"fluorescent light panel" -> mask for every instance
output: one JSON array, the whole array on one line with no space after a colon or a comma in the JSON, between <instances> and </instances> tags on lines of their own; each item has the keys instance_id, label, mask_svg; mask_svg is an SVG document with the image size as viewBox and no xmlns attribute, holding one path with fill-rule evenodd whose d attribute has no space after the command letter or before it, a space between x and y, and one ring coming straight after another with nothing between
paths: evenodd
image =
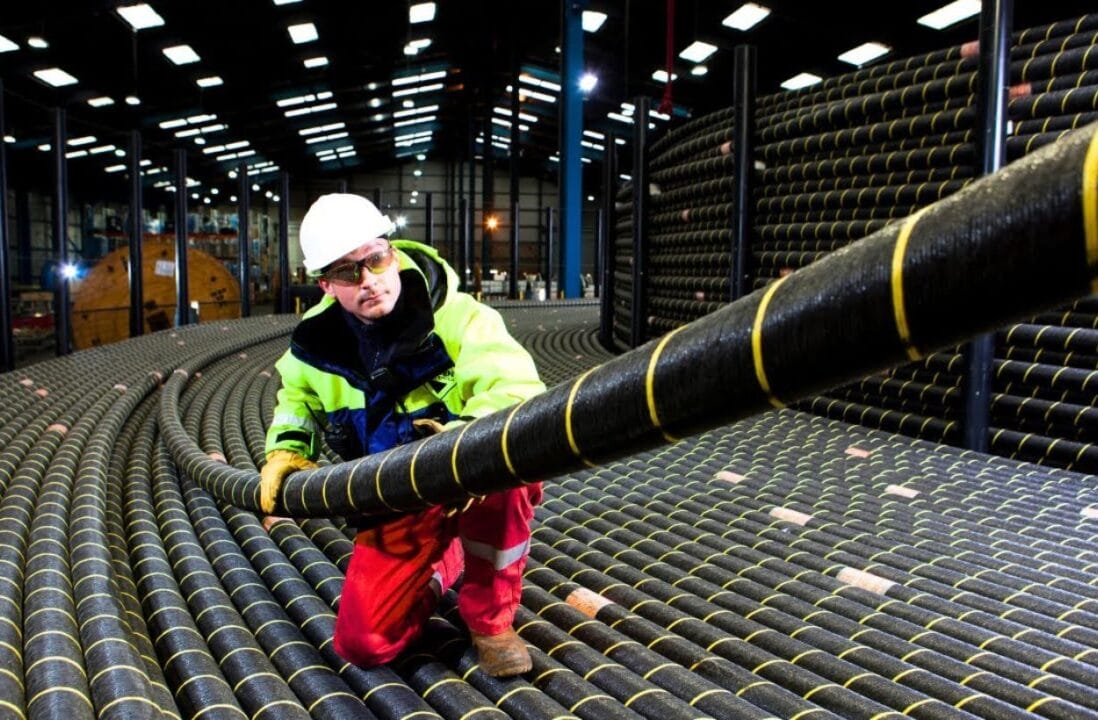
<instances>
[{"instance_id":1,"label":"fluorescent light panel","mask_svg":"<svg viewBox=\"0 0 1098 720\"><path fill-rule=\"evenodd\" d=\"M694 66L691 70L691 76L703 76L707 73L708 69L706 65L699 64Z\"/></svg>"},{"instance_id":2,"label":"fluorescent light panel","mask_svg":"<svg viewBox=\"0 0 1098 720\"><path fill-rule=\"evenodd\" d=\"M814 85L822 81L821 77L811 73L803 72L788 79L781 83L781 87L787 90L796 90Z\"/></svg>"},{"instance_id":3,"label":"fluorescent light panel","mask_svg":"<svg viewBox=\"0 0 1098 720\"><path fill-rule=\"evenodd\" d=\"M395 87L429 82L433 80L441 79L446 76L446 71L437 71L433 72L404 76L394 77L391 84Z\"/></svg>"},{"instance_id":4,"label":"fluorescent light panel","mask_svg":"<svg viewBox=\"0 0 1098 720\"><path fill-rule=\"evenodd\" d=\"M558 83L540 79L528 74L524 73L519 76L520 82L556 92L559 92L561 87Z\"/></svg>"},{"instance_id":5,"label":"fluorescent light panel","mask_svg":"<svg viewBox=\"0 0 1098 720\"><path fill-rule=\"evenodd\" d=\"M652 75L652 79L658 82L666 83L669 81L668 76L666 70L660 69L654 71ZM678 77L676 73L672 73L670 77L671 80L675 80Z\"/></svg>"},{"instance_id":6,"label":"fluorescent light panel","mask_svg":"<svg viewBox=\"0 0 1098 720\"><path fill-rule=\"evenodd\" d=\"M305 128L298 131L301 136L313 135L319 133L342 129L346 127L345 122L337 122L324 125Z\"/></svg>"},{"instance_id":7,"label":"fluorescent light panel","mask_svg":"<svg viewBox=\"0 0 1098 720\"><path fill-rule=\"evenodd\" d=\"M182 65L197 62L201 59L197 53L189 45L183 44L164 48L161 52L172 62L177 65Z\"/></svg>"},{"instance_id":8,"label":"fluorescent light panel","mask_svg":"<svg viewBox=\"0 0 1098 720\"><path fill-rule=\"evenodd\" d=\"M401 118L431 113L438 111L440 105L434 104L436 105L423 106L421 107L398 111L393 113L393 118Z\"/></svg>"},{"instance_id":9,"label":"fluorescent light panel","mask_svg":"<svg viewBox=\"0 0 1098 720\"><path fill-rule=\"evenodd\" d=\"M891 47L875 42L868 42L845 52L837 57L839 60L856 66L862 66L869 62L890 52Z\"/></svg>"},{"instance_id":10,"label":"fluorescent light panel","mask_svg":"<svg viewBox=\"0 0 1098 720\"><path fill-rule=\"evenodd\" d=\"M430 115L422 118L415 118L394 122L393 127L401 127L430 122L437 120L437 115Z\"/></svg>"},{"instance_id":11,"label":"fluorescent light panel","mask_svg":"<svg viewBox=\"0 0 1098 720\"><path fill-rule=\"evenodd\" d=\"M40 80L54 87L58 87L70 85L78 83L77 78L57 67L34 71L33 75Z\"/></svg>"},{"instance_id":12,"label":"fluorescent light panel","mask_svg":"<svg viewBox=\"0 0 1098 720\"><path fill-rule=\"evenodd\" d=\"M310 22L287 26L287 29L292 41L296 44L302 44L314 41L318 39L318 33L314 24Z\"/></svg>"},{"instance_id":13,"label":"fluorescent light panel","mask_svg":"<svg viewBox=\"0 0 1098 720\"><path fill-rule=\"evenodd\" d=\"M978 14L981 6L980 0L956 0L928 14L918 18L917 23L938 30L947 28L963 20Z\"/></svg>"},{"instance_id":14,"label":"fluorescent light panel","mask_svg":"<svg viewBox=\"0 0 1098 720\"><path fill-rule=\"evenodd\" d=\"M695 41L680 53L679 57L695 63L699 63L704 61L714 53L718 48L711 44L700 41Z\"/></svg>"},{"instance_id":15,"label":"fluorescent light panel","mask_svg":"<svg viewBox=\"0 0 1098 720\"><path fill-rule=\"evenodd\" d=\"M196 80L197 85L202 88L206 88L218 86L223 84L223 79L219 76L207 76Z\"/></svg>"},{"instance_id":16,"label":"fluorescent light panel","mask_svg":"<svg viewBox=\"0 0 1098 720\"><path fill-rule=\"evenodd\" d=\"M444 84L440 83L434 83L417 87L407 88L401 90L397 90L392 93L392 97L395 98L437 91L444 89Z\"/></svg>"},{"instance_id":17,"label":"fluorescent light panel","mask_svg":"<svg viewBox=\"0 0 1098 720\"><path fill-rule=\"evenodd\" d=\"M337 104L334 102L318 104L317 105L293 109L284 111L284 116L288 118L335 109L337 108Z\"/></svg>"},{"instance_id":18,"label":"fluorescent light panel","mask_svg":"<svg viewBox=\"0 0 1098 720\"><path fill-rule=\"evenodd\" d=\"M116 12L136 31L153 27L163 26L165 23L164 19L147 3L141 3L137 4L120 6L116 7Z\"/></svg>"},{"instance_id":19,"label":"fluorescent light panel","mask_svg":"<svg viewBox=\"0 0 1098 720\"><path fill-rule=\"evenodd\" d=\"M425 3L418 3L410 6L409 11L409 20L410 24L414 24L432 21L435 17L436 13L436 2L427 2Z\"/></svg>"},{"instance_id":20,"label":"fluorescent light panel","mask_svg":"<svg viewBox=\"0 0 1098 720\"><path fill-rule=\"evenodd\" d=\"M116 102L110 96L100 96L89 99L87 102L91 107L102 107L112 105Z\"/></svg>"},{"instance_id":21,"label":"fluorescent light panel","mask_svg":"<svg viewBox=\"0 0 1098 720\"><path fill-rule=\"evenodd\" d=\"M329 64L328 58L324 56L314 57L305 59L303 63L305 68L316 68L325 66Z\"/></svg>"},{"instance_id":22,"label":"fluorescent light panel","mask_svg":"<svg viewBox=\"0 0 1098 720\"><path fill-rule=\"evenodd\" d=\"M0 35L0 53L14 51L19 49L19 45L3 35Z\"/></svg>"},{"instance_id":23,"label":"fluorescent light panel","mask_svg":"<svg viewBox=\"0 0 1098 720\"><path fill-rule=\"evenodd\" d=\"M767 17L771 12L769 8L753 3L746 3L721 21L723 25L743 31L747 31Z\"/></svg>"},{"instance_id":24,"label":"fluorescent light panel","mask_svg":"<svg viewBox=\"0 0 1098 720\"><path fill-rule=\"evenodd\" d=\"M584 31L593 33L599 30L607 18L606 14L601 12L585 10L582 14L581 24Z\"/></svg>"}]
</instances>

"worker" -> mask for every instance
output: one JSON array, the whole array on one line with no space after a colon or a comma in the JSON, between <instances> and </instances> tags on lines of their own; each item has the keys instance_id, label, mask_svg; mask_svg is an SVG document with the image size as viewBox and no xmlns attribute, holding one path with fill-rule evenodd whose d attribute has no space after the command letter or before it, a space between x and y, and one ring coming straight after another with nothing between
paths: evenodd
<instances>
[{"instance_id":1,"label":"worker","mask_svg":"<svg viewBox=\"0 0 1098 720\"><path fill-rule=\"evenodd\" d=\"M458 274L430 247L413 241L388 239L395 225L368 200L355 194L327 194L312 204L301 222L299 237L306 270L325 292L320 303L306 312L291 337L289 350L275 363L283 381L266 439L266 461L261 473L261 503L264 513L276 512L282 480L293 471L315 466L323 439L344 461L387 450L510 406L545 390L530 356L509 334L499 313L458 290ZM477 650L481 669L494 677L514 676L532 668L529 653L512 626L530 542L530 522L541 495L540 482L470 500L461 507L432 507L421 512L352 519L358 530L338 610L333 647L346 660L365 668L389 662L420 635L441 596L463 575L456 602Z\"/></svg>"}]
</instances>

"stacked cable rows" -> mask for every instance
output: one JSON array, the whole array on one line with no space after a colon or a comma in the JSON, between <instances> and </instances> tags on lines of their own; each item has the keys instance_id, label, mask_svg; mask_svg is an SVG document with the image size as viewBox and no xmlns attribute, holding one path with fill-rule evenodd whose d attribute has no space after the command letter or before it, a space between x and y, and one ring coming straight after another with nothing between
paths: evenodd
<instances>
[{"instance_id":1,"label":"stacked cable rows","mask_svg":"<svg viewBox=\"0 0 1098 720\"><path fill-rule=\"evenodd\" d=\"M755 115L756 190L749 265L751 284L757 289L964 187L973 179L978 161L975 97L979 48L974 43L883 64L827 80L803 91L759 97ZM733 113L727 109L683 125L651 145L651 182L659 188L650 199L648 277L649 337L654 337L718 308L729 299L733 181ZM1086 298L1060 313L1048 314L997 333L991 441L995 453L1089 471L1098 469L1093 411L1098 353L1095 349L1098 301ZM1098 14L1016 32L1011 53L1007 160L1014 160L1098 118ZM957 440L963 360L956 349L828 393L805 405L820 414L938 441ZM628 347L631 299L631 222L619 216L615 297L615 345ZM629 209L628 193L621 194L620 208Z\"/></svg>"},{"instance_id":2,"label":"stacked cable rows","mask_svg":"<svg viewBox=\"0 0 1098 720\"><path fill-rule=\"evenodd\" d=\"M1098 497L1092 478L954 451L790 411L772 413L653 452L545 483L549 498L539 510L517 627L534 655L534 671L504 682L482 675L449 595L422 643L390 666L366 670L344 664L332 650L333 618L352 544L340 519L261 519L212 497L181 472L157 425L160 385L171 374L188 376L178 407L180 423L205 452L247 471L257 467L279 380L271 364L284 349L293 318L259 318L165 332L55 360L0 377L0 595L0 716L70 718L620 718L1098 718L1098 556L1094 551ZM594 349L595 307L547 308L554 318L519 310L507 318L549 377L556 362L593 364L607 356Z\"/></svg>"}]
</instances>

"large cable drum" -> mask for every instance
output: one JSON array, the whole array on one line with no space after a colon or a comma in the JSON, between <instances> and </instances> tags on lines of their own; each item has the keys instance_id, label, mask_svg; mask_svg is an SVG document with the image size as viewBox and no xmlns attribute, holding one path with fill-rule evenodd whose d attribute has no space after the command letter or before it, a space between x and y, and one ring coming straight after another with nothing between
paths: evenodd
<instances>
[{"instance_id":1,"label":"large cable drum","mask_svg":"<svg viewBox=\"0 0 1098 720\"><path fill-rule=\"evenodd\" d=\"M129 338L129 248L124 246L108 254L93 267L85 278L73 285L73 343L76 348L83 349ZM200 250L191 247L187 252L188 272L188 294L192 316L201 321L240 318L240 288L235 278L218 259ZM146 333L176 326L175 249L174 243L154 241L144 243L142 250L143 303L142 314Z\"/></svg>"}]
</instances>

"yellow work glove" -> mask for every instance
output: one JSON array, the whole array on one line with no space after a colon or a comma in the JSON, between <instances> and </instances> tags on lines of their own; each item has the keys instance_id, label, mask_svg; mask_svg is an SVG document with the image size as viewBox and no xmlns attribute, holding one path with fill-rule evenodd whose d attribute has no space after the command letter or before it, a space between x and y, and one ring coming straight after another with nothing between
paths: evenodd
<instances>
[{"instance_id":1,"label":"yellow work glove","mask_svg":"<svg viewBox=\"0 0 1098 720\"><path fill-rule=\"evenodd\" d=\"M295 471L317 467L317 464L294 452L287 450L276 449L271 451L267 454L266 463L261 471L260 498L260 505L263 512L269 514L275 511L277 499L284 479Z\"/></svg>"}]
</instances>

